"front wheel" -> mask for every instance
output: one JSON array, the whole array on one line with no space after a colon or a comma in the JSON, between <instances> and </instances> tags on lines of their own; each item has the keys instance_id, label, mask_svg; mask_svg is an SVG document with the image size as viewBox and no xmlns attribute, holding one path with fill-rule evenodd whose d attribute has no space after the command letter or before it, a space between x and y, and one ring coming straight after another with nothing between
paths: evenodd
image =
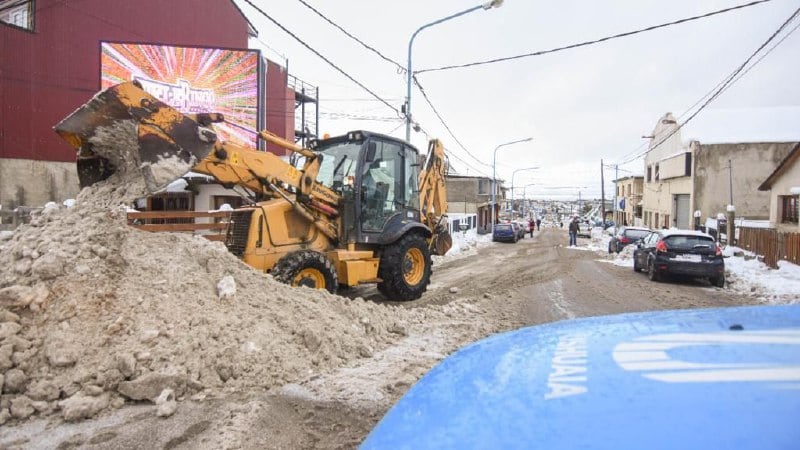
<instances>
[{"instance_id":1,"label":"front wheel","mask_svg":"<svg viewBox=\"0 0 800 450\"><path fill-rule=\"evenodd\" d=\"M407 301L418 299L426 290L430 280L432 261L426 240L421 235L414 233L405 235L397 241L387 246L382 253L380 260L379 276L382 280L377 286L378 290L390 300Z\"/></svg>"},{"instance_id":2,"label":"front wheel","mask_svg":"<svg viewBox=\"0 0 800 450\"><path fill-rule=\"evenodd\" d=\"M314 251L302 250L287 254L278 261L270 272L276 280L296 287L303 286L318 289L325 289L334 294L338 287L338 280L335 268L331 261L324 254Z\"/></svg>"},{"instance_id":3,"label":"front wheel","mask_svg":"<svg viewBox=\"0 0 800 450\"><path fill-rule=\"evenodd\" d=\"M638 259L637 261L636 255L634 255L633 260L633 270L638 273L641 269L641 268L638 264Z\"/></svg>"}]
</instances>

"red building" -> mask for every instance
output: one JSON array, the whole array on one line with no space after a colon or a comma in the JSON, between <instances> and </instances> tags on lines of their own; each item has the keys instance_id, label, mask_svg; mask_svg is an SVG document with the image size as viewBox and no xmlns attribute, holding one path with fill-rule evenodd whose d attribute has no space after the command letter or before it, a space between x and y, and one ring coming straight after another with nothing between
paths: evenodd
<instances>
[{"instance_id":1,"label":"red building","mask_svg":"<svg viewBox=\"0 0 800 450\"><path fill-rule=\"evenodd\" d=\"M177 46L248 49L248 37L256 32L233 1L153 0L124 1L118 0L83 0L77 3L58 0L0 0L0 204L5 208L20 205L38 206L48 201L58 201L75 196L78 190L74 150L63 142L51 127L90 98L100 88L100 42L136 42ZM287 71L275 63L267 62L266 74L262 73L263 110L271 112L263 116L268 130L292 140L294 136L294 104L285 100L295 95L287 95Z\"/></svg>"}]
</instances>

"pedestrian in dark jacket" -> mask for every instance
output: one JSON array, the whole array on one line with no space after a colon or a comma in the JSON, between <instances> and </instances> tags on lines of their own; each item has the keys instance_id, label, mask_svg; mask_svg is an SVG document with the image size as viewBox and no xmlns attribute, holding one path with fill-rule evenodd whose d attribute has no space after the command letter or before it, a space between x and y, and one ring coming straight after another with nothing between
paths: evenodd
<instances>
[{"instance_id":1,"label":"pedestrian in dark jacket","mask_svg":"<svg viewBox=\"0 0 800 450\"><path fill-rule=\"evenodd\" d=\"M579 232L580 226L577 217L574 217L569 225L569 246L577 246L577 233Z\"/></svg>"},{"instance_id":2,"label":"pedestrian in dark jacket","mask_svg":"<svg viewBox=\"0 0 800 450\"><path fill-rule=\"evenodd\" d=\"M540 231L541 219L537 218L536 221L537 232L538 231Z\"/></svg>"},{"instance_id":3,"label":"pedestrian in dark jacket","mask_svg":"<svg viewBox=\"0 0 800 450\"><path fill-rule=\"evenodd\" d=\"M529 221L529 231L532 238L535 226L536 225L533 219L531 218Z\"/></svg>"}]
</instances>

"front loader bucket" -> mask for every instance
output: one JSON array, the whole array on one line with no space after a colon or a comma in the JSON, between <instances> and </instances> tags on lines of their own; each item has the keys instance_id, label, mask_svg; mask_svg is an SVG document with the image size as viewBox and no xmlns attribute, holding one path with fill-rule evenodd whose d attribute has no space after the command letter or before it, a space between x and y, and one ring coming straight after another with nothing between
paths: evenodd
<instances>
[{"instance_id":1,"label":"front loader bucket","mask_svg":"<svg viewBox=\"0 0 800 450\"><path fill-rule=\"evenodd\" d=\"M430 245L431 254L435 255L444 256L452 246L452 237L447 228L447 220L446 216L443 216L434 228Z\"/></svg>"},{"instance_id":2,"label":"front loader bucket","mask_svg":"<svg viewBox=\"0 0 800 450\"><path fill-rule=\"evenodd\" d=\"M123 172L129 182L141 177L148 192L158 191L187 172L210 153L216 141L216 134L206 126L212 121L207 114L203 116L202 125L191 117L186 116L147 93L135 82L126 82L109 88L101 92L56 125L53 129L68 143L78 150L77 161L79 179L81 187L89 186L103 180L116 173Z\"/></svg>"}]
</instances>

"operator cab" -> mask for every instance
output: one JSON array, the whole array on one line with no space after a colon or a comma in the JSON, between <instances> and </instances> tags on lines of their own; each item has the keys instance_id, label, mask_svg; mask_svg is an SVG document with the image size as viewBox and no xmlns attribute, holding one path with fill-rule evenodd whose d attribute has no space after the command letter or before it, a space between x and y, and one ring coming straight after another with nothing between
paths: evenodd
<instances>
[{"instance_id":1,"label":"operator cab","mask_svg":"<svg viewBox=\"0 0 800 450\"><path fill-rule=\"evenodd\" d=\"M393 241L401 230L406 229L409 223L420 223L418 179L420 166L418 150L404 141L388 136L362 131L353 131L345 135L318 141L311 148L322 156L317 180L341 195L344 200L342 208L343 241L367 244L385 244Z\"/></svg>"}]
</instances>

